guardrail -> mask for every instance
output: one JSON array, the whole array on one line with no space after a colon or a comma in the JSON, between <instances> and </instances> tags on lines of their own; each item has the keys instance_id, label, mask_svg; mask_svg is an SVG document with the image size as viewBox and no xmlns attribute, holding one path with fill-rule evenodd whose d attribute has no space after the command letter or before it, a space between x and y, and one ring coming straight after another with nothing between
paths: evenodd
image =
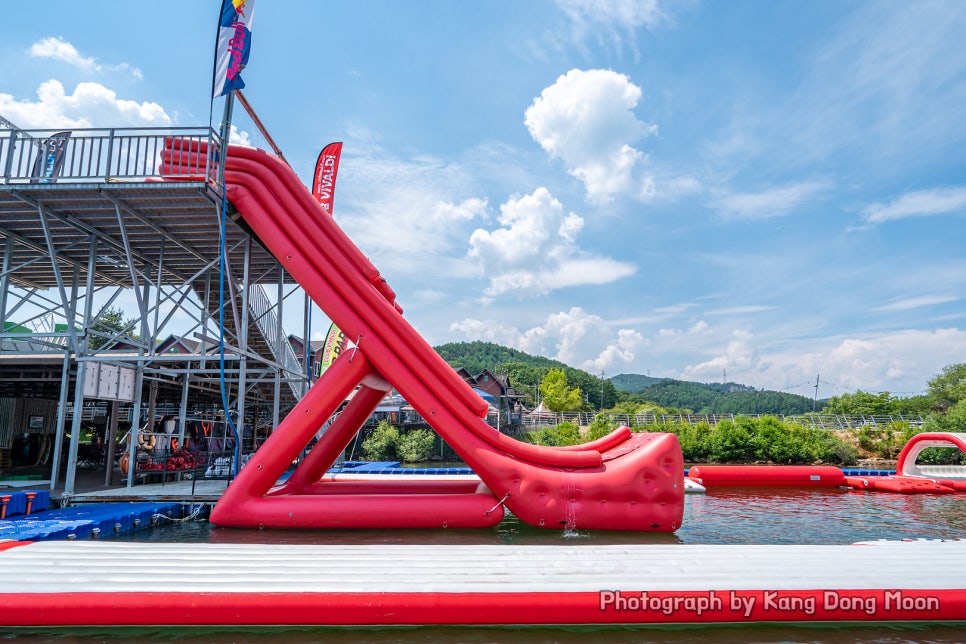
<instances>
[{"instance_id":1,"label":"guardrail","mask_svg":"<svg viewBox=\"0 0 966 644\"><path fill-rule=\"evenodd\" d=\"M767 416L776 417L784 421L794 422L812 428L827 429L831 430L867 427L882 427L894 422L907 422L914 426L921 425L925 419L919 415L858 415L854 416L823 414L804 414L788 415L766 414L662 414L648 413L635 415L617 414L600 414L588 412L541 412L521 415L520 424L526 427L552 426L564 422L571 422L583 426L593 423L599 416L632 427L639 427L670 424L687 424L692 425L703 423L713 426L725 420L732 422L741 417L758 418Z\"/></svg>"},{"instance_id":2,"label":"guardrail","mask_svg":"<svg viewBox=\"0 0 966 644\"><path fill-rule=\"evenodd\" d=\"M220 141L215 131L207 127L183 128L110 128L22 130L16 128L0 127L0 181L4 184L41 184L142 179L160 175L161 156L166 138L172 137L202 140L217 147ZM185 148L187 174L206 177L213 182L217 177L217 168L208 155L196 160L188 159Z\"/></svg>"},{"instance_id":3,"label":"guardrail","mask_svg":"<svg viewBox=\"0 0 966 644\"><path fill-rule=\"evenodd\" d=\"M277 316L265 290L260 284L249 284L249 291L248 305L253 318L274 357L290 375L285 379L297 400L301 399L302 391L292 379L291 374L298 374L303 371L299 361L286 336L280 329Z\"/></svg>"}]
</instances>

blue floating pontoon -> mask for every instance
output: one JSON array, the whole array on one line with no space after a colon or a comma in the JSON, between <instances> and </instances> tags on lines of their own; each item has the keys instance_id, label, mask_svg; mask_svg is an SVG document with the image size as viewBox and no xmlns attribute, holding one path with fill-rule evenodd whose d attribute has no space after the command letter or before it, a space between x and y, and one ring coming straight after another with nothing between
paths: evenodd
<instances>
[{"instance_id":1,"label":"blue floating pontoon","mask_svg":"<svg viewBox=\"0 0 966 644\"><path fill-rule=\"evenodd\" d=\"M174 519L184 515L181 503L161 503L139 502L135 503L116 503L90 504L41 512L35 514L14 516L0 521L0 540L34 541L76 539L83 539L127 533L153 525L158 516Z\"/></svg>"}]
</instances>

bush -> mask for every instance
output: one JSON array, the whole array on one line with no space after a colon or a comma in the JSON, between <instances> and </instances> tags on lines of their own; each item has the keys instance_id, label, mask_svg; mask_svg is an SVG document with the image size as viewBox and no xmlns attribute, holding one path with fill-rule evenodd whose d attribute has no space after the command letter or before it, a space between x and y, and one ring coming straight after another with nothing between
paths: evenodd
<instances>
[{"instance_id":1,"label":"bush","mask_svg":"<svg viewBox=\"0 0 966 644\"><path fill-rule=\"evenodd\" d=\"M729 420L725 420L718 423L710 432L707 442L707 457L710 462L746 462L754 453L754 446L752 442L752 436L744 422L735 423ZM752 419L741 418L740 421Z\"/></svg>"},{"instance_id":2,"label":"bush","mask_svg":"<svg viewBox=\"0 0 966 644\"><path fill-rule=\"evenodd\" d=\"M587 441L595 440L604 437L616 429L619 424L615 421L608 420L599 414L588 428L587 437Z\"/></svg>"},{"instance_id":3,"label":"bush","mask_svg":"<svg viewBox=\"0 0 966 644\"><path fill-rule=\"evenodd\" d=\"M548 446L566 446L579 444L581 440L579 433L579 428L576 424L568 422L564 422L552 427L545 427L527 432L524 436L525 440L534 444Z\"/></svg>"},{"instance_id":4,"label":"bush","mask_svg":"<svg viewBox=\"0 0 966 644\"><path fill-rule=\"evenodd\" d=\"M362 450L367 460L377 461L392 460L397 457L397 449L400 439L399 429L383 420L362 443Z\"/></svg>"},{"instance_id":5,"label":"bush","mask_svg":"<svg viewBox=\"0 0 966 644\"><path fill-rule=\"evenodd\" d=\"M711 429L706 421L694 424L686 423L675 423L664 428L666 430L676 434L681 445L684 461L697 462L708 460L708 439Z\"/></svg>"},{"instance_id":6,"label":"bush","mask_svg":"<svg viewBox=\"0 0 966 644\"><path fill-rule=\"evenodd\" d=\"M397 452L400 460L404 462L420 462L429 460L432 452L435 441L435 434L429 430L421 429L417 429L408 432L398 441Z\"/></svg>"}]
</instances>

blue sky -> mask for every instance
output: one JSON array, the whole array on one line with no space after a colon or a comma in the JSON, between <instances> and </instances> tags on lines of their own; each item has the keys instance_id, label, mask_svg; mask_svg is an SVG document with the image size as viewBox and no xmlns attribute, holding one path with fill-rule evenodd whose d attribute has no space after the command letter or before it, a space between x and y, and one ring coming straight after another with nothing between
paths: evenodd
<instances>
[{"instance_id":1,"label":"blue sky","mask_svg":"<svg viewBox=\"0 0 966 644\"><path fill-rule=\"evenodd\" d=\"M257 0L245 93L292 165L306 183L321 146L340 139L345 144L335 201L335 218L388 278L411 322L432 344L480 338L555 358L597 374L639 373L709 382L727 380L811 396L818 376L820 397L858 390L918 394L946 364L966 361L966 265L962 243L966 236L966 2L937 2L550 0L464 2L367 0L350 3ZM207 125L212 109L218 122L223 102L209 102L217 1L171 0L164 3L15 3L5 8L0 47L0 113L25 128L145 125ZM266 142L241 116L237 136L263 148ZM315 315L317 337L328 324Z\"/></svg>"}]
</instances>

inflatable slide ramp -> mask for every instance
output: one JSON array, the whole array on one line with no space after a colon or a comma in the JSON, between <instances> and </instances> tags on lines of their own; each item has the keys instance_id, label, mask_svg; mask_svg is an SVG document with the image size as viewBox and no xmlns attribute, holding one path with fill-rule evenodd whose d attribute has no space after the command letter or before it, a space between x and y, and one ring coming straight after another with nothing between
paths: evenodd
<instances>
[{"instance_id":1,"label":"inflatable slide ramp","mask_svg":"<svg viewBox=\"0 0 966 644\"><path fill-rule=\"evenodd\" d=\"M625 426L594 442L572 447L545 447L517 441L485 423L487 405L404 319L392 289L286 164L262 150L229 145L224 169L227 197L251 231L327 315L357 346L343 353L257 451L214 508L210 521L221 526L284 528L483 527L498 524L506 508L527 524L554 529L596 529L671 532L681 526L684 498L683 459L676 435L661 433L632 433ZM395 388L478 475L483 483L444 481L390 482L321 480L390 388ZM204 141L172 138L165 143L163 178L184 181L210 153ZM283 485L275 484L355 389L350 401Z\"/></svg>"}]
</instances>

